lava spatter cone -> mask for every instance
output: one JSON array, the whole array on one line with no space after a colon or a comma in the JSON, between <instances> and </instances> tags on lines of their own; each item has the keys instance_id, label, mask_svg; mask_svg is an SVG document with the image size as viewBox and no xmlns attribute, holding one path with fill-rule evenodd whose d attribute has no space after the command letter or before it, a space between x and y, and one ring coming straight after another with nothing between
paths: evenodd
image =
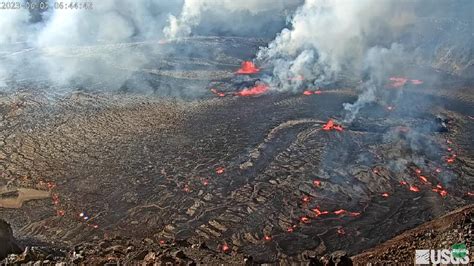
<instances>
[{"instance_id":1,"label":"lava spatter cone","mask_svg":"<svg viewBox=\"0 0 474 266\"><path fill-rule=\"evenodd\" d=\"M241 66L236 72L236 74L246 75L251 74L255 74L259 72L261 68L257 68L253 62L251 61L245 61L243 62L242 62Z\"/></svg>"},{"instance_id":2,"label":"lava spatter cone","mask_svg":"<svg viewBox=\"0 0 474 266\"><path fill-rule=\"evenodd\" d=\"M327 123L323 125L322 129L326 131L334 131L332 130L341 131L339 132L343 131L343 129L342 125L335 123L334 120L330 119L329 119Z\"/></svg>"}]
</instances>

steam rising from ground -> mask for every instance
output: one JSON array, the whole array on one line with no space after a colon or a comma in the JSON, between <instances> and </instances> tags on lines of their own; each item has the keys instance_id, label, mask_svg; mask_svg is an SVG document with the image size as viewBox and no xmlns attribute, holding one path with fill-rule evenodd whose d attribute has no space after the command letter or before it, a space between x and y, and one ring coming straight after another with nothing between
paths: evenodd
<instances>
[{"instance_id":1,"label":"steam rising from ground","mask_svg":"<svg viewBox=\"0 0 474 266\"><path fill-rule=\"evenodd\" d=\"M11 81L17 82L28 80L36 84L40 81L46 81L54 85L62 86L110 89L115 90L120 88L138 71L149 65L159 61L164 53L159 41L165 38L185 37L190 35L211 34L239 36L253 34L261 30L272 36L279 31L284 23L286 7L296 7L302 0L278 1L240 1L194 0L178 1L144 0L131 1L121 0L93 0L93 10L63 10L50 8L43 11L37 10L29 11L25 9L1 11L0 22L3 26L0 35L0 84L4 88L11 85ZM150 85L140 80L135 86L146 92ZM35 3L46 2L52 7L56 1L52 0L28 0ZM172 53L174 45L168 45L166 53ZM272 12L262 16L257 15L263 12ZM179 57L187 56L180 50Z\"/></svg>"},{"instance_id":2,"label":"steam rising from ground","mask_svg":"<svg viewBox=\"0 0 474 266\"><path fill-rule=\"evenodd\" d=\"M230 0L185 0L183 7L179 16L169 15L169 25L166 26L163 31L165 35L168 39L173 39L187 37L191 35L193 29L200 24L204 14L207 11L214 11L214 13L222 13L227 15L227 19L223 24L230 24L238 22L238 15L242 16L242 12L247 12L254 16L262 12L270 11L279 12L286 8L291 7L299 3L301 0L259 0L261 1L247 0L238 1ZM269 19L261 16L259 21L254 21L253 27L260 27L262 23L261 19ZM216 27L223 27L222 22L221 20L218 26L217 24Z\"/></svg>"},{"instance_id":3,"label":"steam rising from ground","mask_svg":"<svg viewBox=\"0 0 474 266\"><path fill-rule=\"evenodd\" d=\"M437 64L441 67L450 67L456 71L467 73L472 69L472 60L469 56L473 41L471 12L474 4L471 0L444 1L434 5L429 1L362 0L358 1L328 0L257 0L188 0L178 1L144 0L131 1L121 0L93 0L93 10L62 10L50 8L46 11L1 10L0 22L3 26L0 35L0 86L5 87L9 81L42 80L55 84L76 87L95 85L108 89L118 89L136 72L151 63L158 62L163 55L163 50L158 41L165 38L172 39L197 35L213 35L267 37L273 38L278 33L277 37L258 53L257 59L273 69L271 79L272 87L281 90L298 90L309 81L317 86L330 84L341 79L364 80L359 89L369 88L355 105L347 105L346 109L353 113L359 110L359 105L371 101L371 88L375 90L388 73L387 68L397 69L397 62L402 61L407 66L421 50L426 58L432 57L431 51L444 51L449 57ZM28 0L37 3L41 1L54 5L54 0ZM435 47L439 43L452 40L446 47ZM142 81L136 86L145 88L149 85ZM289 27L283 30L287 16ZM407 30L413 30L416 34L407 34ZM175 47L170 44L168 53ZM180 51L180 56L187 56Z\"/></svg>"},{"instance_id":4,"label":"steam rising from ground","mask_svg":"<svg viewBox=\"0 0 474 266\"><path fill-rule=\"evenodd\" d=\"M357 121L358 117L383 116L391 117L393 121L404 121L430 107L429 99L418 97L416 101L412 99L407 99L402 90L387 92L386 84L390 76L413 74L412 70L424 66L432 66L431 60L437 60L438 54L444 45L451 47L459 47L455 42L461 39L463 44L472 43L466 47L472 47L473 39L471 33L466 42L461 25L472 23L472 17L463 10L474 10L474 1L448 1L433 3L428 1L364 0L355 1L339 0L306 0L304 4L297 9L291 19L289 27L283 29L269 45L260 49L257 56L257 62L273 72L266 78L273 88L286 91L300 91L312 86L330 86L342 81L352 87L357 83L358 97L355 102L345 103L342 118L344 124L348 126L352 123L364 123L364 118ZM426 135L433 133L433 127L410 127L409 132L403 137L395 130L388 130L384 135L384 140L388 143L399 143L413 154L408 156L397 154L390 163L396 166L392 170L403 172L409 163L415 163L424 168L428 154L440 154L439 147L426 141ZM350 148L350 144L344 148L341 144L330 158L345 158L344 153ZM385 108L389 104L394 104L398 111L387 115ZM435 33L439 27L437 21L449 21L440 33ZM423 80L436 79L418 73L414 78ZM468 55L464 61L472 63L472 57ZM454 57L454 51L447 57ZM369 167L376 162L369 162Z\"/></svg>"},{"instance_id":5,"label":"steam rising from ground","mask_svg":"<svg viewBox=\"0 0 474 266\"><path fill-rule=\"evenodd\" d=\"M370 49L378 44L384 44L383 35L397 34L411 23L412 11L410 7L398 8L390 1L379 1L369 0L355 1L333 0L307 0L296 12L291 21L291 27L283 30L273 42L259 52L258 59L262 61L270 61L275 67L273 72L274 80L278 85L287 88L295 87L293 82L288 82L292 77L303 75L306 79L313 80L316 85L326 84L334 81L339 78L341 74L359 72L369 63L367 56Z\"/></svg>"},{"instance_id":6,"label":"steam rising from ground","mask_svg":"<svg viewBox=\"0 0 474 266\"><path fill-rule=\"evenodd\" d=\"M132 71L142 66L147 62L146 54L148 46L139 52L131 43L146 40L158 40L162 35L162 29L166 23L166 14L178 6L174 3L170 4L166 1L140 0L140 1L109 0L93 1L93 10L76 9L62 10L52 8L55 1L47 1L51 8L43 11L22 9L16 10L2 10L0 21L5 26L0 35L0 43L3 49L0 59L0 80L47 80L56 85L67 85L76 84L80 86L97 83L103 83L104 87L117 88L131 75Z\"/></svg>"},{"instance_id":7,"label":"steam rising from ground","mask_svg":"<svg viewBox=\"0 0 474 266\"><path fill-rule=\"evenodd\" d=\"M296 10L289 27L282 30L270 44L259 51L257 60L273 69L270 81L274 87L283 90L299 90L310 82L317 86L325 86L341 80L351 80L364 82L359 86L361 93L356 103L344 105L348 113L344 122L351 122L362 106L375 100L377 91L388 77L396 72L401 73L406 66L412 65L423 56L418 48L424 45L425 54L438 50L437 45L445 43L449 39L454 40L460 38L461 34L455 35L442 33L438 40L423 40L421 36L433 34L434 26L425 27L426 33L421 28L413 34L415 23L423 24L426 14L426 8L430 6L429 15L452 19L465 19L472 22L462 9L474 8L472 2L465 1L437 3L436 7L425 1L364 0L358 1L332 0L306 0L304 4ZM304 77L305 81L294 77Z\"/></svg>"}]
</instances>

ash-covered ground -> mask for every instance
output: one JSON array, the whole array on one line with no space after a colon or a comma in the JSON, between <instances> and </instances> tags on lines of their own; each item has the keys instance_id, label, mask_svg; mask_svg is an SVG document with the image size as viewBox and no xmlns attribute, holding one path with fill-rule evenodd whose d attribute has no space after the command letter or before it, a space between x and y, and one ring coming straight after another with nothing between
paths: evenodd
<instances>
[{"instance_id":1,"label":"ash-covered ground","mask_svg":"<svg viewBox=\"0 0 474 266\"><path fill-rule=\"evenodd\" d=\"M474 112L473 83L468 79L416 65L410 66L388 79L375 100L363 108L352 122L344 123L343 103L356 102L358 81L350 78L326 87L314 87L310 83L305 91L289 92L267 89L247 94L238 93L262 81L260 74L242 76L235 73L242 61L252 57L265 41L260 39L203 37L190 39L180 44L152 42L90 47L83 51L111 56L125 46L152 53L157 46L181 45L197 57L179 58L174 47L172 53L133 71L133 76L116 92L100 91L101 84L51 90L46 80L44 84L27 80L7 81L10 89L1 95L0 184L0 217L10 223L21 245L36 245L65 250L75 262L137 261L145 259L242 263L250 258L255 262L304 261L339 250L355 255L414 227L474 202ZM136 91L145 79L152 90ZM126 65L113 66L126 72ZM471 237L465 233L460 240ZM76 56L84 56L79 49Z\"/></svg>"}]
</instances>

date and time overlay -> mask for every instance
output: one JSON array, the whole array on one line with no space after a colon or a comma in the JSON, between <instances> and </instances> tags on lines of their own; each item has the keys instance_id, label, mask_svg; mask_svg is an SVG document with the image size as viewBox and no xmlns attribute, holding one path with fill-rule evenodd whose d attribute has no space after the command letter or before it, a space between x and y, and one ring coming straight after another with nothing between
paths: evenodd
<instances>
[{"instance_id":1,"label":"date and time overlay","mask_svg":"<svg viewBox=\"0 0 474 266\"><path fill-rule=\"evenodd\" d=\"M18 10L22 9L31 10L44 10L44 11L52 9L59 10L94 10L93 1L4 1L0 0L0 12L3 10Z\"/></svg>"}]
</instances>

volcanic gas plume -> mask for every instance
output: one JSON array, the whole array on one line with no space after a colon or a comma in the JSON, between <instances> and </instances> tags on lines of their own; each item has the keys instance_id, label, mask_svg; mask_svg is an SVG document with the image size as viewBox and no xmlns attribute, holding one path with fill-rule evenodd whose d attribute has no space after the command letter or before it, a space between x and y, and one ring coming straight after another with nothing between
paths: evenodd
<instances>
[{"instance_id":1,"label":"volcanic gas plume","mask_svg":"<svg viewBox=\"0 0 474 266\"><path fill-rule=\"evenodd\" d=\"M227 1L189 0L175 2L142 0L124 5L108 0L94 2L94 10L49 10L42 12L23 10L5 10L0 19L5 28L0 38L0 217L10 223L18 242L29 247L21 254L11 254L0 261L13 264L37 263L114 264L258 264L262 263L315 264L351 260L350 256L366 253L370 263L412 263L414 248L445 248L454 242L470 244L471 221L465 209L456 218L436 220L437 227L417 226L474 202L474 112L472 73L472 0L447 1L433 5L430 1L362 0ZM418 230L450 230L448 238L440 239L442 234ZM395 238L388 244L383 242L403 232L411 237ZM375 252L388 246L397 252ZM397 244L412 239L413 244Z\"/></svg>"}]
</instances>

